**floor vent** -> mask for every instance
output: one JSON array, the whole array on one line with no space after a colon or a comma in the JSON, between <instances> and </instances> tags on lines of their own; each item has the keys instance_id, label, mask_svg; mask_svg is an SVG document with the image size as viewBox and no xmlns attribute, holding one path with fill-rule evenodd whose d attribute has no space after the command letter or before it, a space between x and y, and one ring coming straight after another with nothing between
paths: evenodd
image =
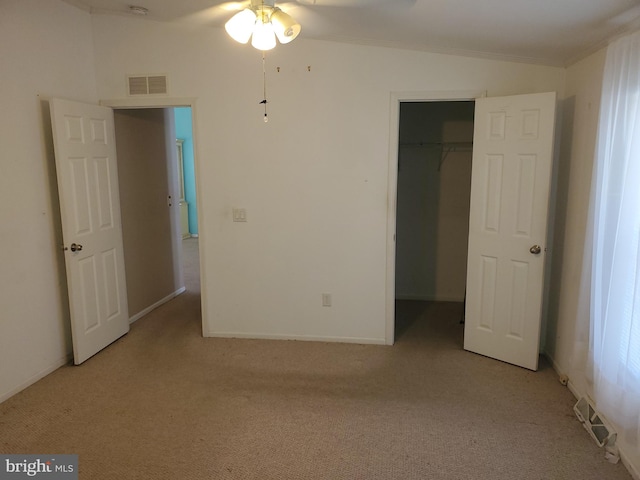
<instances>
[{"instance_id":1,"label":"floor vent","mask_svg":"<svg viewBox=\"0 0 640 480\"><path fill-rule=\"evenodd\" d=\"M605 456L610 462L615 463L619 460L618 450L615 444L618 435L604 419L587 398L583 397L578 400L574 407L574 412L584 427L595 441L599 447L604 447L606 451Z\"/></svg>"},{"instance_id":2,"label":"floor vent","mask_svg":"<svg viewBox=\"0 0 640 480\"><path fill-rule=\"evenodd\" d=\"M128 92L130 96L139 95L163 95L168 93L167 82L167 75L150 75L146 76L138 75L132 75L127 77L128 87Z\"/></svg>"}]
</instances>

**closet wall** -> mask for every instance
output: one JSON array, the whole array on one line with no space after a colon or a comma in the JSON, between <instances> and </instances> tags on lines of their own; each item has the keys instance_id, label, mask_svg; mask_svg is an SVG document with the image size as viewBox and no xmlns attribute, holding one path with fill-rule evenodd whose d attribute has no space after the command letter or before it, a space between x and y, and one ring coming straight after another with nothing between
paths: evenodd
<instances>
[{"instance_id":1,"label":"closet wall","mask_svg":"<svg viewBox=\"0 0 640 480\"><path fill-rule=\"evenodd\" d=\"M396 299L406 299L446 301L463 301L465 293L473 130L474 102L407 102L401 104L400 114L396 244Z\"/></svg>"}]
</instances>

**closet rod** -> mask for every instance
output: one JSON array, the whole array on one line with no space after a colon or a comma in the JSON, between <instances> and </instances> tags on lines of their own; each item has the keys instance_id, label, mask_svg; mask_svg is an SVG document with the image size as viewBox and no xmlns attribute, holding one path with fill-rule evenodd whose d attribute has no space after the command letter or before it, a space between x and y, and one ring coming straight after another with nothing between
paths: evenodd
<instances>
[{"instance_id":1,"label":"closet rod","mask_svg":"<svg viewBox=\"0 0 640 480\"><path fill-rule=\"evenodd\" d=\"M400 147L418 148L429 147L436 147L440 149L440 155L441 157L438 166L438 171L440 171L443 164L446 159L451 152L467 151L472 152L473 142L420 142L418 143L408 143L400 144Z\"/></svg>"}]
</instances>

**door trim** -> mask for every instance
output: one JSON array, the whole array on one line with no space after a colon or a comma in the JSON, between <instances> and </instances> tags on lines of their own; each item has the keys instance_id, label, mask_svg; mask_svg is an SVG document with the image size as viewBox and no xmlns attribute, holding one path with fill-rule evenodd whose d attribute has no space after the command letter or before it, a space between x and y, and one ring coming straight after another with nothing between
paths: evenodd
<instances>
[{"instance_id":1,"label":"door trim","mask_svg":"<svg viewBox=\"0 0 640 480\"><path fill-rule=\"evenodd\" d=\"M98 104L115 109L171 108L180 107L190 107L192 118L192 132L194 152L194 165L196 185L196 203L198 206L197 215L199 230L200 245L204 244L206 237L204 225L205 225L205 207L201 197L203 189L202 190L199 159L202 158L199 151L199 147L197 127L197 99L193 97L173 97L151 98L146 97L144 98L131 98L111 99L101 100ZM201 247L199 252L200 268L200 279L201 291L200 295L201 301L201 332L205 332L205 322L208 317L206 297L207 293L206 284L205 260L206 252Z\"/></svg>"},{"instance_id":2,"label":"door trim","mask_svg":"<svg viewBox=\"0 0 640 480\"><path fill-rule=\"evenodd\" d=\"M486 96L486 91L478 90L466 90L464 91L435 91L413 92L391 92L390 99L390 119L387 203L387 243L386 266L386 289L385 316L386 320L385 331L385 343L393 346L395 339L395 275L396 241L395 243L397 195L400 106L400 102L427 102L450 101L470 101Z\"/></svg>"}]
</instances>

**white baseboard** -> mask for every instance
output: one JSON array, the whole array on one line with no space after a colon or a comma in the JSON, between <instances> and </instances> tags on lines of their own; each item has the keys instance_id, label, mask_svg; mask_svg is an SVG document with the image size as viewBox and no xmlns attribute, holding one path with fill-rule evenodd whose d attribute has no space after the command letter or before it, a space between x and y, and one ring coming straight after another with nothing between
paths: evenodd
<instances>
[{"instance_id":1,"label":"white baseboard","mask_svg":"<svg viewBox=\"0 0 640 480\"><path fill-rule=\"evenodd\" d=\"M311 341L339 343L365 344L386 345L385 338L371 338L349 337L316 336L306 335L284 335L257 333L253 333L249 334L245 333L225 332L221 332L209 331L204 334L205 337L224 338L256 339L273 340Z\"/></svg>"},{"instance_id":2,"label":"white baseboard","mask_svg":"<svg viewBox=\"0 0 640 480\"><path fill-rule=\"evenodd\" d=\"M622 448L618 445L620 457L622 462L629 472L634 480L640 480L640 470L634 465L629 461L629 457L627 456L626 451L624 447Z\"/></svg>"},{"instance_id":3,"label":"white baseboard","mask_svg":"<svg viewBox=\"0 0 640 480\"><path fill-rule=\"evenodd\" d=\"M59 359L41 371L35 374L21 384L5 393L0 394L0 403L1 403L23 390L27 388L59 368L69 363L73 360L73 354L71 353Z\"/></svg>"},{"instance_id":4,"label":"white baseboard","mask_svg":"<svg viewBox=\"0 0 640 480\"><path fill-rule=\"evenodd\" d=\"M0 403L4 402L4 401L32 385L57 369L73 361L73 354L70 353L59 359L41 371L35 374L19 385L4 393L0 394ZM159 301L135 315L128 320L130 324L147 314L156 308L169 301L185 291L186 287L181 287L181 288Z\"/></svg>"},{"instance_id":5,"label":"white baseboard","mask_svg":"<svg viewBox=\"0 0 640 480\"><path fill-rule=\"evenodd\" d=\"M186 291L186 287L184 286L167 296L150 306L144 309L131 317L130 316L129 323L131 324L149 313L164 304Z\"/></svg>"}]
</instances>

